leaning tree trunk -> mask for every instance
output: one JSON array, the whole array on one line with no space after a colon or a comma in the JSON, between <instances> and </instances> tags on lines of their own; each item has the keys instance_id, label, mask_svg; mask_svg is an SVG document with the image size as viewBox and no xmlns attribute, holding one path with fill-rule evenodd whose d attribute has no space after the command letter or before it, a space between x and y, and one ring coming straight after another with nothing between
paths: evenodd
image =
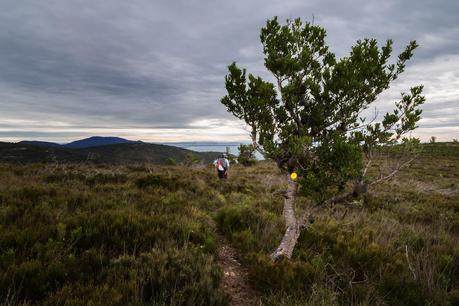
<instances>
[{"instance_id":1,"label":"leaning tree trunk","mask_svg":"<svg viewBox=\"0 0 459 306\"><path fill-rule=\"evenodd\" d=\"M287 191L285 196L283 212L284 217L286 225L286 230L281 242L276 250L271 254L271 258L274 262L278 261L282 258L286 258L290 259L300 234L301 227L295 215L294 206L295 196L296 198L297 183L289 178Z\"/></svg>"}]
</instances>

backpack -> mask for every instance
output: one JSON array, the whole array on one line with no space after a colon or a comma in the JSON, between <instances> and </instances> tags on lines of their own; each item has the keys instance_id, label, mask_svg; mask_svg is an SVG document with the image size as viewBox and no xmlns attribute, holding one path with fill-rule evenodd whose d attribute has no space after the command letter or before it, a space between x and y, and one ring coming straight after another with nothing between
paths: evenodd
<instances>
[{"instance_id":1,"label":"backpack","mask_svg":"<svg viewBox=\"0 0 459 306\"><path fill-rule=\"evenodd\" d=\"M218 158L217 161L216 166L217 164L217 169L220 171L224 171L226 170L223 164L223 162L221 158Z\"/></svg>"}]
</instances>

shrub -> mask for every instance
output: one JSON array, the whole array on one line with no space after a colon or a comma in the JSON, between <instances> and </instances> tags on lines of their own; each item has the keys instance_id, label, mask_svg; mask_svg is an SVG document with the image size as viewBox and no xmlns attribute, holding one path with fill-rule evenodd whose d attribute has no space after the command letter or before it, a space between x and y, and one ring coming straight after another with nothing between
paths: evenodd
<instances>
[{"instance_id":1,"label":"shrub","mask_svg":"<svg viewBox=\"0 0 459 306\"><path fill-rule=\"evenodd\" d=\"M280 292L299 297L307 297L311 292L311 287L317 277L315 276L321 273L315 269L310 263L304 261L292 260L284 260L278 263L273 263L269 256L252 253L248 258L248 266L250 270L250 274L249 275L251 284L259 290L266 293L275 292Z\"/></svg>"},{"instance_id":2,"label":"shrub","mask_svg":"<svg viewBox=\"0 0 459 306\"><path fill-rule=\"evenodd\" d=\"M166 163L167 165L171 165L173 166L177 165L177 161L173 158L168 158L166 159Z\"/></svg>"},{"instance_id":3,"label":"shrub","mask_svg":"<svg viewBox=\"0 0 459 306\"><path fill-rule=\"evenodd\" d=\"M257 161L255 157L255 148L250 144L248 145L240 144L238 148L239 152L239 155L237 159L239 163L245 166L250 166L254 165Z\"/></svg>"},{"instance_id":4,"label":"shrub","mask_svg":"<svg viewBox=\"0 0 459 306\"><path fill-rule=\"evenodd\" d=\"M124 304L140 304L147 303L173 305L224 305L228 303L228 297L219 286L222 274L212 261L211 257L202 253L198 250L194 249L172 250L166 251L154 249L147 253L143 253L139 257L123 256L113 261L110 268L108 283L122 293Z\"/></svg>"},{"instance_id":5,"label":"shrub","mask_svg":"<svg viewBox=\"0 0 459 306\"><path fill-rule=\"evenodd\" d=\"M189 166L200 163L202 161L200 157L197 155L191 152L190 152L186 154L184 164L187 166Z\"/></svg>"},{"instance_id":6,"label":"shrub","mask_svg":"<svg viewBox=\"0 0 459 306\"><path fill-rule=\"evenodd\" d=\"M150 187L161 187L173 190L176 190L178 187L178 179L175 177L172 178L164 176L158 175L147 175L136 180L136 183L135 183L138 188L143 189Z\"/></svg>"},{"instance_id":7,"label":"shrub","mask_svg":"<svg viewBox=\"0 0 459 306\"><path fill-rule=\"evenodd\" d=\"M240 205L224 206L217 211L215 218L219 231L225 234L237 247L246 252L265 250L271 250L280 238L281 233L282 223L277 215L246 204Z\"/></svg>"},{"instance_id":8,"label":"shrub","mask_svg":"<svg viewBox=\"0 0 459 306\"><path fill-rule=\"evenodd\" d=\"M117 174L109 173L107 174L99 173L97 174L92 176L86 177L86 183L87 185L92 187L101 184L121 184L126 182L127 180L127 176L123 174Z\"/></svg>"}]
</instances>

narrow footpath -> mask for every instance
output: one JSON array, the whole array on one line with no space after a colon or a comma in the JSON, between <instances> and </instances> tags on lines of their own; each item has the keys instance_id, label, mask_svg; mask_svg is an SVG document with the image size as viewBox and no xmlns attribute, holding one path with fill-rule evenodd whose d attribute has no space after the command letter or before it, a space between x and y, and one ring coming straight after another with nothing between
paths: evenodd
<instances>
[{"instance_id":1,"label":"narrow footpath","mask_svg":"<svg viewBox=\"0 0 459 306\"><path fill-rule=\"evenodd\" d=\"M223 286L225 290L231 297L231 305L237 306L246 305L262 305L258 296L254 290L250 286L248 282L248 274L247 270L243 268L237 259L237 253L225 240L221 239L219 245L218 256L217 261L224 273L223 282Z\"/></svg>"}]
</instances>

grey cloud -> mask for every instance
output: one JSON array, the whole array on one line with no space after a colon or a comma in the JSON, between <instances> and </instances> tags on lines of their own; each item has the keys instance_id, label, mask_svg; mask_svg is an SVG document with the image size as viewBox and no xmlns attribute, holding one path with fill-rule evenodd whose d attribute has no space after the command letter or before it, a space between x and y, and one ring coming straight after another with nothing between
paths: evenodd
<instances>
[{"instance_id":1,"label":"grey cloud","mask_svg":"<svg viewBox=\"0 0 459 306\"><path fill-rule=\"evenodd\" d=\"M326 0L256 1L190 1L140 0L107 2L84 0L61 1L56 0L1 2L0 8L0 128L6 138L6 124L2 124L2 119L27 119L42 124L36 129L48 127L51 120L68 123L66 127L55 127L56 133L64 133L67 128L112 128L115 134L117 128L190 128L194 121L218 118L228 120L232 118L218 101L224 93L223 77L230 62L237 61L252 73L270 77L264 68L258 33L268 18L278 15L281 20L298 17L311 21L313 13L316 22L327 29L329 43L338 56L345 56L358 38L374 37L381 41L393 37L397 52L412 39L417 39L421 46L410 65L422 67L436 59L459 54L459 23L456 16L459 9L459 2L452 0L369 1L359 0L349 2ZM447 99L436 97L432 106L425 104L425 118L447 118L449 124L458 125L458 119L447 112L438 112L439 107L457 110L457 106L443 103L454 103L459 97L457 92ZM426 84L426 93L440 82L418 69L400 85L416 85L419 79ZM451 68L444 64L442 70L430 70L442 75ZM434 126L445 126L439 121L430 123ZM455 65L459 62L459 57L452 57ZM459 75L452 75L453 80L458 80Z\"/></svg>"},{"instance_id":2,"label":"grey cloud","mask_svg":"<svg viewBox=\"0 0 459 306\"><path fill-rule=\"evenodd\" d=\"M76 136L81 135L80 133L66 132L61 132L57 131L53 132L46 132L39 131L41 132L33 131L0 131L0 137L6 137L10 136L27 138L30 137L51 137L49 138L56 137L72 137Z\"/></svg>"}]
</instances>

